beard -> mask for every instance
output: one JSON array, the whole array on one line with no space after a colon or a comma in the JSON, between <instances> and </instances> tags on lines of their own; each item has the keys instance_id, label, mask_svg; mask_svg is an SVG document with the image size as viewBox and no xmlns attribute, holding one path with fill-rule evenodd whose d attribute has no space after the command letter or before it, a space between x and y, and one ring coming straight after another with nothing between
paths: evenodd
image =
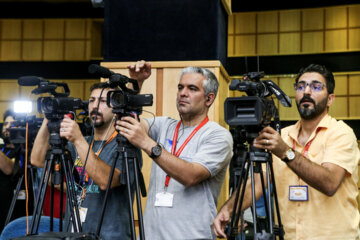
<instances>
[{"instance_id":1,"label":"beard","mask_svg":"<svg viewBox=\"0 0 360 240\"><path fill-rule=\"evenodd\" d=\"M325 98L318 103L316 104L314 100L309 97L310 96L305 95L299 102L296 102L299 113L301 117L302 118L306 120L310 120L315 118L323 113L327 107L327 103L328 97ZM310 109L309 106L301 106L301 103L305 102L303 101L307 101L312 103L314 107L315 108Z\"/></svg>"},{"instance_id":2,"label":"beard","mask_svg":"<svg viewBox=\"0 0 360 240\"><path fill-rule=\"evenodd\" d=\"M100 120L96 121L96 119L94 119L95 115L96 115L96 111L92 111L90 114L90 117L91 121L95 128L98 128L104 126L105 123L103 119L103 115L102 114L98 112L97 115L98 116L102 117L101 118Z\"/></svg>"}]
</instances>

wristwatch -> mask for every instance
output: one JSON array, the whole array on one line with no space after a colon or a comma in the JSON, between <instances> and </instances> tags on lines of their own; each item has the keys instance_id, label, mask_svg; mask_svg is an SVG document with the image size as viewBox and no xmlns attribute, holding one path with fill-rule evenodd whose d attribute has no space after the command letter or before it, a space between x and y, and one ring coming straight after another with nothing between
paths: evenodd
<instances>
[{"instance_id":1,"label":"wristwatch","mask_svg":"<svg viewBox=\"0 0 360 240\"><path fill-rule=\"evenodd\" d=\"M286 163L287 163L295 159L295 153L293 149L291 148L290 148L286 151L285 156L286 154L285 158L281 159L283 161Z\"/></svg>"},{"instance_id":2,"label":"wristwatch","mask_svg":"<svg viewBox=\"0 0 360 240\"><path fill-rule=\"evenodd\" d=\"M150 157L152 158L156 158L160 156L162 152L162 148L160 144L158 142L157 145L151 148L151 153Z\"/></svg>"}]
</instances>

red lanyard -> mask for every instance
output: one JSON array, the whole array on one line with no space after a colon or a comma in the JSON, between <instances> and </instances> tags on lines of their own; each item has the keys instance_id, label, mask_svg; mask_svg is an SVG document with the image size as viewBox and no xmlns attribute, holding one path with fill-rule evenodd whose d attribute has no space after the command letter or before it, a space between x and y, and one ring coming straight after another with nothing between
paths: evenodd
<instances>
[{"instance_id":1,"label":"red lanyard","mask_svg":"<svg viewBox=\"0 0 360 240\"><path fill-rule=\"evenodd\" d=\"M317 134L321 129L320 127L318 128L317 128L314 138L312 139L306 144L302 153L302 156L306 158L310 147L313 141ZM295 140L293 140L293 149L295 152Z\"/></svg>"},{"instance_id":2,"label":"red lanyard","mask_svg":"<svg viewBox=\"0 0 360 240\"><path fill-rule=\"evenodd\" d=\"M181 124L181 120L177 125L174 134L172 144L171 154L176 155L174 156L179 157L181 153L187 144L197 132L197 131L205 125L209 120L208 115L192 132L187 138L177 151L176 150L177 140L180 126ZM166 177L165 183L165 187L168 187L170 179L170 177L168 174ZM176 154L175 152L176 151Z\"/></svg>"},{"instance_id":3,"label":"red lanyard","mask_svg":"<svg viewBox=\"0 0 360 240\"><path fill-rule=\"evenodd\" d=\"M307 155L310 147L313 141L317 134L321 129L320 127L318 128L317 128L314 138L312 139L306 144L302 153L302 156L305 158L307 158ZM293 138L293 149L295 152L295 141ZM299 178L298 176L299 181L301 180L300 176Z\"/></svg>"}]
</instances>

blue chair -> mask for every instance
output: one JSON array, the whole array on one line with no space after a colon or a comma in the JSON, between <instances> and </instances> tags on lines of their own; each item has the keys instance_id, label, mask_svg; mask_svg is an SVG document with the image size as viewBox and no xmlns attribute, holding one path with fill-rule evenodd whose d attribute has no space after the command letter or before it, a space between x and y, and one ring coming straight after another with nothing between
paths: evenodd
<instances>
[{"instance_id":1,"label":"blue chair","mask_svg":"<svg viewBox=\"0 0 360 240\"><path fill-rule=\"evenodd\" d=\"M12 221L6 225L2 232L0 236L0 240L6 240L14 238L19 237L25 236L27 233L27 218L26 216L24 217L18 218ZM50 226L50 217L48 216L41 216L40 222L39 225L38 233L47 232L49 232ZM53 220L53 228L55 232L57 232L59 228L59 219L55 218ZM29 227L31 226L31 222L32 216L29 216Z\"/></svg>"}]
</instances>

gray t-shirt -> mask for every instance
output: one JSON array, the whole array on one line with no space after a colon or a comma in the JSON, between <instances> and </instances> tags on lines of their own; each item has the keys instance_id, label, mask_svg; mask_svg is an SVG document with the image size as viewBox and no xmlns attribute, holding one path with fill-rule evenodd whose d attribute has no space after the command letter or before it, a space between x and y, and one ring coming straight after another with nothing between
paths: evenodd
<instances>
[{"instance_id":1,"label":"gray t-shirt","mask_svg":"<svg viewBox=\"0 0 360 240\"><path fill-rule=\"evenodd\" d=\"M129 204L126 184L112 189L109 193L108 199L100 234L103 239L111 240L116 239L120 240L127 239L131 239L130 227ZM86 189L86 196L80 206L87 209L87 213L85 221L82 225L82 232L89 233L89 232L96 233L102 209L103 202L105 195L105 191L102 191L98 185L89 178L87 182L84 184ZM116 151L118 145L115 139L114 139L103 147L102 151L100 153L99 158L111 166L115 157ZM77 155L75 147L69 142L69 150L75 162L75 166L80 175L83 170L83 165ZM132 170L133 168L133 163L132 158L129 158L130 178L132 189L132 199L134 199L134 178ZM92 149L96 151L100 149L100 147L104 145L104 141L95 141ZM116 168L120 170L122 169L123 158L121 153L116 164ZM137 158L141 164L142 163L141 152L137 149ZM90 138L86 137L87 142L90 142ZM79 186L75 188L79 190ZM77 193L80 194L81 190Z\"/></svg>"},{"instance_id":2,"label":"gray t-shirt","mask_svg":"<svg viewBox=\"0 0 360 240\"><path fill-rule=\"evenodd\" d=\"M187 187L178 182L172 178L166 191L173 194L173 207L158 207L154 206L156 194L164 191L164 186L166 174L155 162L152 165L148 197L144 217L145 233L146 239L156 240L161 239L216 239L212 229L212 224L217 212L216 207L218 198L228 165L232 156L233 141L230 132L216 123L209 121L193 136L184 149L179 157L184 160L189 162L198 163L205 167L210 173L211 177L195 186ZM179 121L166 117L158 117L154 119L146 119L151 127L150 132L151 138L158 142L170 153L175 129ZM196 127L185 127L181 124L177 141L177 150L182 144Z\"/></svg>"}]
</instances>

